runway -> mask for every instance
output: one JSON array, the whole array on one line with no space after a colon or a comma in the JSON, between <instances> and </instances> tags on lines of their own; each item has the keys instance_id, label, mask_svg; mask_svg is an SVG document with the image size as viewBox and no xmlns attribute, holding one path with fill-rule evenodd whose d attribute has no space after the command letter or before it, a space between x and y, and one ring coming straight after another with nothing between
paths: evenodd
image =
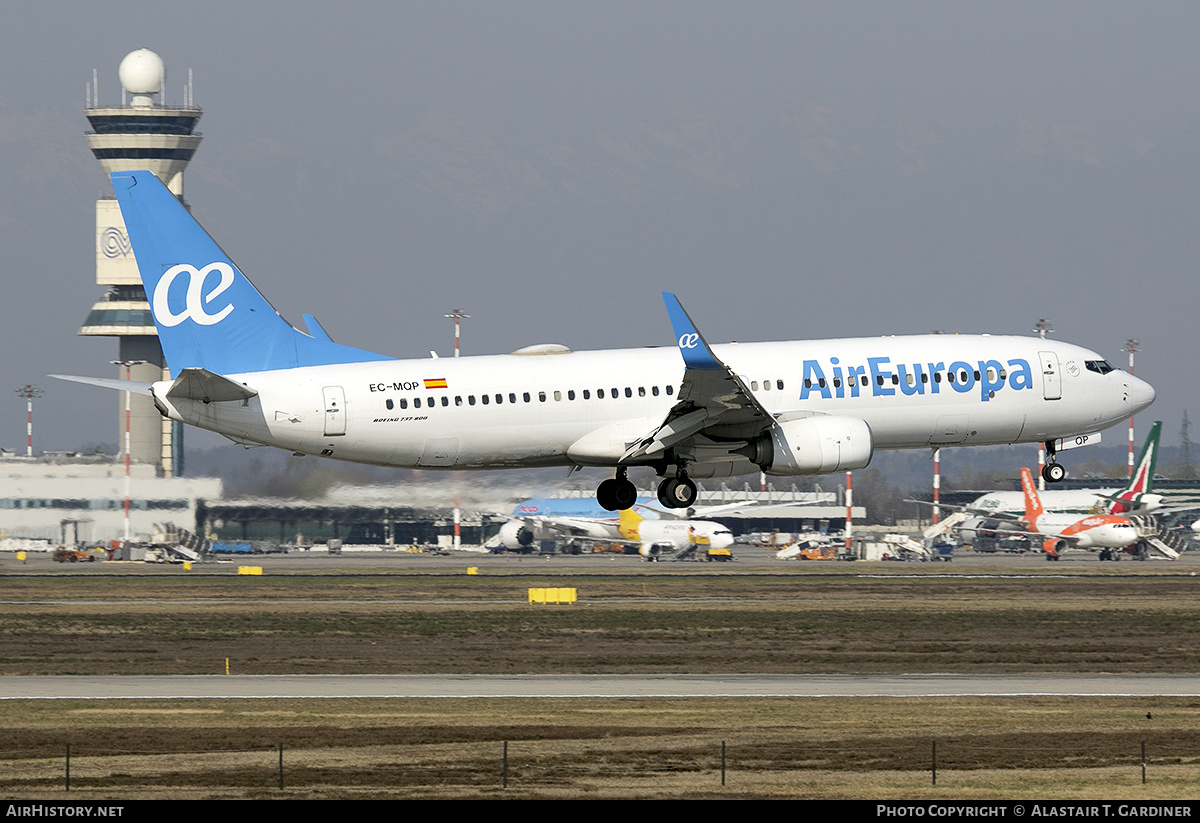
<instances>
[{"instance_id":1,"label":"runway","mask_svg":"<svg viewBox=\"0 0 1200 823\"><path fill-rule=\"evenodd\" d=\"M508 699L515 698L712 698L929 697L1106 696L1111 697L1200 696L1200 675L1092 675L1068 674L988 675L920 674L906 675L807 675L743 674L739 675L388 675L116 676L0 677L0 699L135 699L402 698Z\"/></svg>"}]
</instances>

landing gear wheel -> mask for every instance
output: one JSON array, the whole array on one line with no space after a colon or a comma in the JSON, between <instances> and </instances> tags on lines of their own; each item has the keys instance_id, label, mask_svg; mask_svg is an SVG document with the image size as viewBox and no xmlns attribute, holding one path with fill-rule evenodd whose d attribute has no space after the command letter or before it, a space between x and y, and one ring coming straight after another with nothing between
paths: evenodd
<instances>
[{"instance_id":1,"label":"landing gear wheel","mask_svg":"<svg viewBox=\"0 0 1200 823\"><path fill-rule=\"evenodd\" d=\"M610 511L630 509L637 500L637 490L633 483L627 479L621 478L612 478L602 482L597 490L596 498L601 507Z\"/></svg>"},{"instance_id":2,"label":"landing gear wheel","mask_svg":"<svg viewBox=\"0 0 1200 823\"><path fill-rule=\"evenodd\" d=\"M666 478L660 484L657 491L660 502L668 508L687 508L693 505L697 496L697 488L695 483L687 477L681 478Z\"/></svg>"},{"instance_id":3,"label":"landing gear wheel","mask_svg":"<svg viewBox=\"0 0 1200 823\"><path fill-rule=\"evenodd\" d=\"M1058 483L1065 479L1067 472L1065 468L1057 463L1049 463L1042 468L1042 476L1045 481L1049 483Z\"/></svg>"}]
</instances>

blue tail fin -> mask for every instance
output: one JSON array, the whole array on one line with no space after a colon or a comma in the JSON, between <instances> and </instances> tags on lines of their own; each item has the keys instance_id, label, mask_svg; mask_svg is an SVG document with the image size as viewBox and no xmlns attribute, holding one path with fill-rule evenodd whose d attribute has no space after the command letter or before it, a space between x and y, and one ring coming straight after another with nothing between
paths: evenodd
<instances>
[{"instance_id":1,"label":"blue tail fin","mask_svg":"<svg viewBox=\"0 0 1200 823\"><path fill-rule=\"evenodd\" d=\"M166 187L149 171L117 171L110 174L167 362L174 375L186 368L201 368L220 374L243 373L319 365L387 360L386 356L337 344L322 333L311 336L292 327L265 299Z\"/></svg>"}]
</instances>

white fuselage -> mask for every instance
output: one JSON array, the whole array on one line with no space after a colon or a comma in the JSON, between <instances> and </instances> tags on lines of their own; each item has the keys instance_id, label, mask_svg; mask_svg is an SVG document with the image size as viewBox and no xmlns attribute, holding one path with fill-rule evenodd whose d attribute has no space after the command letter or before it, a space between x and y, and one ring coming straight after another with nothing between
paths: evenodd
<instances>
[{"instance_id":1,"label":"white fuselage","mask_svg":"<svg viewBox=\"0 0 1200 823\"><path fill-rule=\"evenodd\" d=\"M1077 515L1045 513L1033 519L1030 525L1032 531L1052 537L1060 535L1069 538L1074 546L1081 549L1108 548L1126 548L1140 539L1136 527L1131 521L1119 516L1109 515L1090 515L1082 517Z\"/></svg>"},{"instance_id":2,"label":"white fuselage","mask_svg":"<svg viewBox=\"0 0 1200 823\"><path fill-rule=\"evenodd\" d=\"M155 401L168 416L236 439L349 461L410 468L485 469L566 465L615 466L631 443L657 429L676 402L685 367L677 348L663 348L370 362L226 375L258 392L250 399L218 402L166 398L169 383L154 384ZM1146 383L1122 371L1098 373L1084 365L1101 357L1078 346L1029 337L930 335L721 345L713 349L772 415L817 414L853 416L867 422L876 449L1036 442L1103 430L1150 404L1155 393ZM722 444L715 443L708 464L694 463L693 476L733 475L759 470L747 458L722 453Z\"/></svg>"}]
</instances>

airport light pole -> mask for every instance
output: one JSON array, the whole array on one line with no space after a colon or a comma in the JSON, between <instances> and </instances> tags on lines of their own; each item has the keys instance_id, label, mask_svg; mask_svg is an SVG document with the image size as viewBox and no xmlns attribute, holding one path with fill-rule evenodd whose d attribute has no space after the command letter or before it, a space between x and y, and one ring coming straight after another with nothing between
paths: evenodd
<instances>
[{"instance_id":1,"label":"airport light pole","mask_svg":"<svg viewBox=\"0 0 1200 823\"><path fill-rule=\"evenodd\" d=\"M26 385L15 390L18 394L26 399L27 405L27 457L32 457L32 402L34 398L41 396L43 392L37 387L33 385Z\"/></svg>"},{"instance_id":2,"label":"airport light pole","mask_svg":"<svg viewBox=\"0 0 1200 823\"><path fill-rule=\"evenodd\" d=\"M452 309L452 313L443 316L446 318L454 320L455 332L455 338L454 355L456 358L460 356L460 323L461 319L469 319L470 315L463 313L461 309Z\"/></svg>"},{"instance_id":3,"label":"airport light pole","mask_svg":"<svg viewBox=\"0 0 1200 823\"><path fill-rule=\"evenodd\" d=\"M934 465L932 521L933 525L938 525L940 518L940 448L934 448L932 457Z\"/></svg>"},{"instance_id":4,"label":"airport light pole","mask_svg":"<svg viewBox=\"0 0 1200 823\"><path fill-rule=\"evenodd\" d=\"M846 552L849 553L852 547L852 473L848 471L846 474L846 492L845 496L846 510L844 545Z\"/></svg>"},{"instance_id":5,"label":"airport light pole","mask_svg":"<svg viewBox=\"0 0 1200 823\"><path fill-rule=\"evenodd\" d=\"M1134 419L1132 414L1129 419L1128 440L1128 460L1127 458L1128 471L1127 476L1132 477L1134 470ZM1125 346L1128 353L1129 373L1134 375L1134 353L1139 350L1137 340L1132 338L1125 341Z\"/></svg>"},{"instance_id":6,"label":"airport light pole","mask_svg":"<svg viewBox=\"0 0 1200 823\"><path fill-rule=\"evenodd\" d=\"M128 544L130 537L130 520L131 498L130 480L131 462L131 435L130 431L131 409L131 391L127 388L124 392L125 398L125 411L124 454L125 470L124 493L124 543ZM125 379L128 383L131 379L131 367L144 364L145 360L121 360L119 361L110 361L114 364L125 368Z\"/></svg>"}]
</instances>

